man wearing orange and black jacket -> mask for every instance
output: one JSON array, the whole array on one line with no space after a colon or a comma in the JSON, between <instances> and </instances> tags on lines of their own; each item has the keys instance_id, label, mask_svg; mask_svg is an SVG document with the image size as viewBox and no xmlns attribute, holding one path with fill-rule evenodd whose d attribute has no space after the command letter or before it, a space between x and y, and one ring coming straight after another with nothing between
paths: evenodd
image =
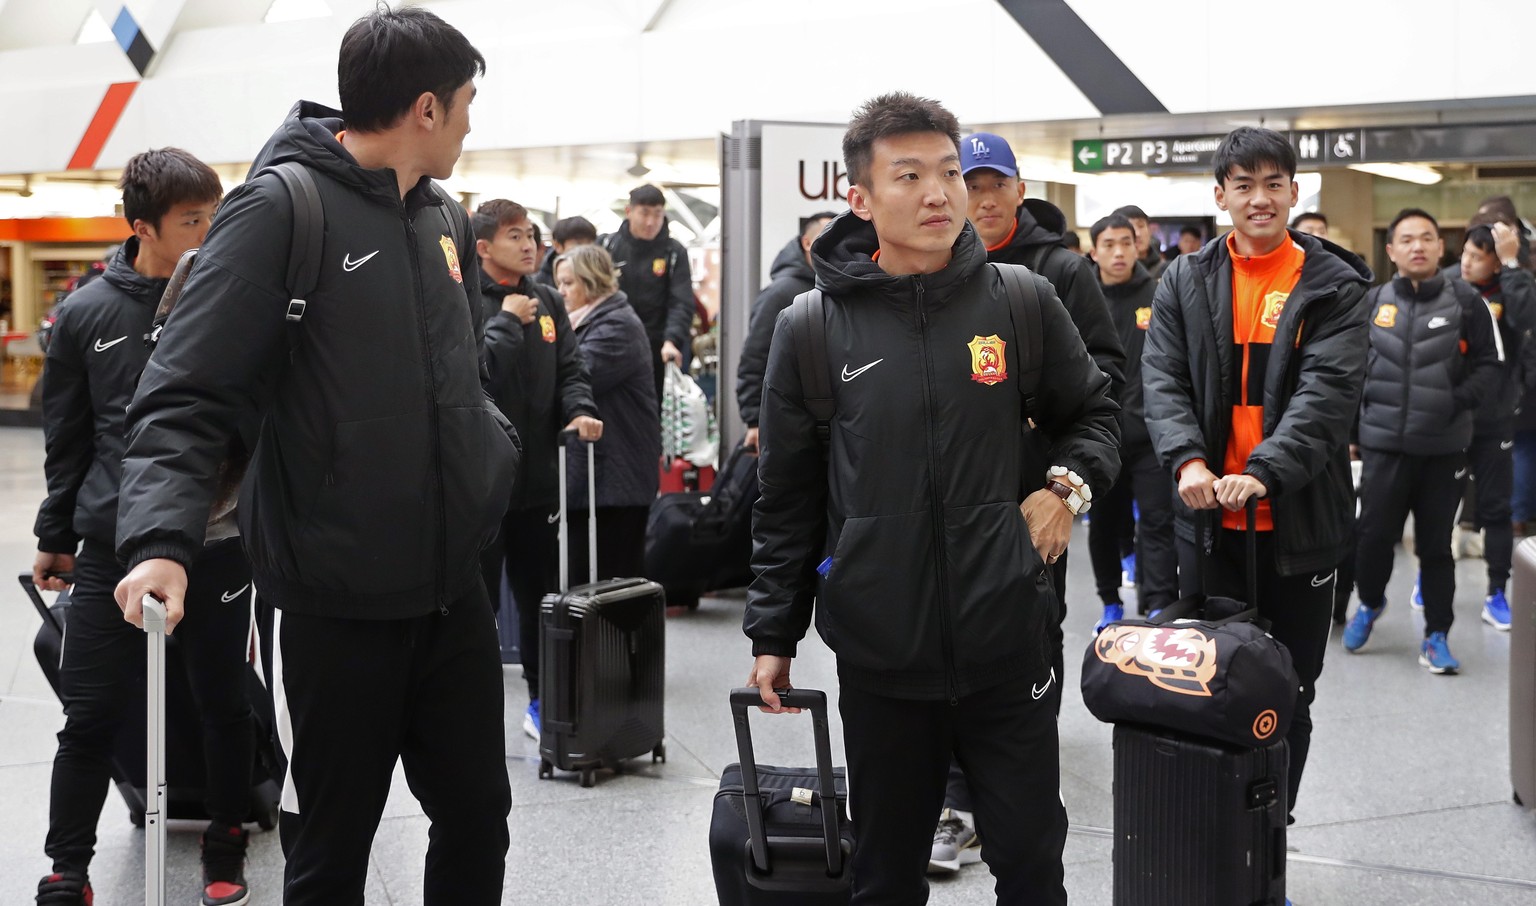
<instances>
[{"instance_id":1,"label":"man wearing orange and black jacket","mask_svg":"<svg viewBox=\"0 0 1536 906\"><path fill-rule=\"evenodd\" d=\"M1347 445L1364 376L1366 345L1364 294L1372 274L1360 258L1324 240L1286 230L1289 211L1297 200L1294 152L1285 138L1270 130L1243 127L1228 134L1214 157L1215 201L1234 221L1233 233L1171 263L1156 292L1142 363L1146 419L1157 455L1178 483L1176 528L1181 556L1181 583L1187 592L1202 573L1205 593L1241 599L1248 597L1243 511L1249 498L1258 497L1257 610L1291 654L1301 685L1289 741L1288 803L1293 811L1312 733L1310 710L1329 632L1335 571L1353 532L1354 513ZM1221 506L1220 528L1201 514Z\"/></svg>"}]
</instances>

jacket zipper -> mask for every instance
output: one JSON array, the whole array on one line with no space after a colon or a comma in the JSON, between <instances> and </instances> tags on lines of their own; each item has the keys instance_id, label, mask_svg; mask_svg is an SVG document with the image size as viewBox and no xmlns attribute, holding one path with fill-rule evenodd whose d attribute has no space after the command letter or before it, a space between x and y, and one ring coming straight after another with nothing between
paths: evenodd
<instances>
[{"instance_id":1,"label":"jacket zipper","mask_svg":"<svg viewBox=\"0 0 1536 906\"><path fill-rule=\"evenodd\" d=\"M425 381L432 439L433 470L437 481L438 536L437 566L435 573L436 594L439 612L446 617L448 613L445 580L447 565L446 536L445 487L442 471L440 416L437 404L432 353L417 235L410 215L403 202L401 210L408 236L424 360Z\"/></svg>"},{"instance_id":2,"label":"jacket zipper","mask_svg":"<svg viewBox=\"0 0 1536 906\"><path fill-rule=\"evenodd\" d=\"M958 705L958 683L954 667L953 632L949 609L947 566L947 549L944 538L942 496L939 489L941 482L940 458L937 446L937 433L934 426L935 415L933 370L929 348L928 323L924 298L925 289L920 276L913 276L922 337L920 347L924 370L924 383L930 481L930 494L935 545L942 649L947 696L952 707Z\"/></svg>"}]
</instances>

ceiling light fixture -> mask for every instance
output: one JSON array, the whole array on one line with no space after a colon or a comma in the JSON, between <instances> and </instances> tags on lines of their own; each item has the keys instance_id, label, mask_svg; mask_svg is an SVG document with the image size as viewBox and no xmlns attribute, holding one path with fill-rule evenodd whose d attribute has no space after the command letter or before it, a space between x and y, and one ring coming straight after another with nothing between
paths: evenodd
<instances>
[{"instance_id":1,"label":"ceiling light fixture","mask_svg":"<svg viewBox=\"0 0 1536 906\"><path fill-rule=\"evenodd\" d=\"M1382 163L1361 163L1348 165L1349 169L1382 177L1423 185L1436 185L1444 179L1443 174L1428 166L1422 165L1384 162Z\"/></svg>"}]
</instances>

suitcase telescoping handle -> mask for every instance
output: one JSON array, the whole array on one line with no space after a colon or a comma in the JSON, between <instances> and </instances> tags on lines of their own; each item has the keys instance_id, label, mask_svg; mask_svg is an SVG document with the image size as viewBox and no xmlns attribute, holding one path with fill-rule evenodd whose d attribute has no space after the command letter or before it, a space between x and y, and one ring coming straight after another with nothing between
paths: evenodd
<instances>
[{"instance_id":1,"label":"suitcase telescoping handle","mask_svg":"<svg viewBox=\"0 0 1536 906\"><path fill-rule=\"evenodd\" d=\"M815 737L816 762L828 877L840 877L844 871L832 762L826 695L823 691L807 689L777 690L783 708L800 708L810 713ZM746 687L732 690L730 698L743 783L744 801L753 866L759 874L770 872L768 844L748 715L750 710L763 705L760 689Z\"/></svg>"},{"instance_id":2,"label":"suitcase telescoping handle","mask_svg":"<svg viewBox=\"0 0 1536 906\"><path fill-rule=\"evenodd\" d=\"M148 770L146 789L145 840L146 906L165 906L166 818L165 706L166 686L165 676L166 612L164 603L147 593L142 599L143 626L147 636L147 742L146 763Z\"/></svg>"},{"instance_id":3,"label":"suitcase telescoping handle","mask_svg":"<svg viewBox=\"0 0 1536 906\"><path fill-rule=\"evenodd\" d=\"M1244 603L1250 608L1257 608L1258 595L1257 558L1257 530L1256 517L1259 498L1251 495L1245 505L1246 527L1245 536L1246 574L1248 599ZM1212 552L1202 541L1198 543L1200 554L1197 558L1199 573L1199 590L1204 591L1204 582ZM1220 508L1216 511L1207 511L1214 542L1214 534L1221 526Z\"/></svg>"},{"instance_id":4,"label":"suitcase telescoping handle","mask_svg":"<svg viewBox=\"0 0 1536 906\"><path fill-rule=\"evenodd\" d=\"M566 448L568 439L580 439L576 429L565 429L558 434L559 498L560 519L559 524L559 579L561 592L568 591L570 586L568 551L569 547L569 519ZM595 493L595 443L588 441L585 445L587 450L588 556L589 583L597 583L597 535Z\"/></svg>"}]
</instances>

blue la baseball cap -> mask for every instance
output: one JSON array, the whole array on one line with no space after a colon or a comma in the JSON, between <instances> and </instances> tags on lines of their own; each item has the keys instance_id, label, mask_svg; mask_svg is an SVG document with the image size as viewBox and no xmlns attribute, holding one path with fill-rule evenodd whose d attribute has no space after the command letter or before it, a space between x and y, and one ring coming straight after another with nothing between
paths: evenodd
<instances>
[{"instance_id":1,"label":"blue la baseball cap","mask_svg":"<svg viewBox=\"0 0 1536 906\"><path fill-rule=\"evenodd\" d=\"M1008 142L1000 136L990 133L979 132L961 138L960 147L962 175L968 174L974 170L984 168L992 169L1011 177L1018 177L1016 158Z\"/></svg>"}]
</instances>

